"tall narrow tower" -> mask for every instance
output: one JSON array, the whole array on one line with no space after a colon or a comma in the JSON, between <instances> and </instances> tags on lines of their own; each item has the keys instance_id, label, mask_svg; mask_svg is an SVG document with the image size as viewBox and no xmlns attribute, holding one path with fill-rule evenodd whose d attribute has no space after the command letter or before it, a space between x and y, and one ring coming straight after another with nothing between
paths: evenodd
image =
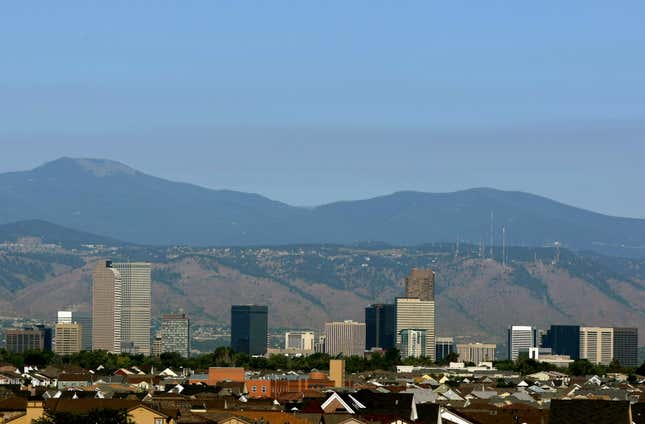
<instances>
[{"instance_id":1,"label":"tall narrow tower","mask_svg":"<svg viewBox=\"0 0 645 424\"><path fill-rule=\"evenodd\" d=\"M132 263L114 263L113 267L117 269L121 275L122 291L121 334L121 350L129 353L150 355L151 299L151 264L143 262L134 262Z\"/></svg>"},{"instance_id":2,"label":"tall narrow tower","mask_svg":"<svg viewBox=\"0 0 645 424\"><path fill-rule=\"evenodd\" d=\"M93 350L104 350L114 353L121 353L121 329L122 295L121 275L119 271L113 267L111 261L106 261L101 263L95 267L93 275L92 304L92 318L93 322L92 331L92 346Z\"/></svg>"}]
</instances>

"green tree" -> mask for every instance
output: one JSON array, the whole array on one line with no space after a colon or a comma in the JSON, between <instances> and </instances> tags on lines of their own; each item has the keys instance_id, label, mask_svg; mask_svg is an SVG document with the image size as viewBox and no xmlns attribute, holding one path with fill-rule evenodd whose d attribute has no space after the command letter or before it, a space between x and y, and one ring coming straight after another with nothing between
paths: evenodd
<instances>
[{"instance_id":1,"label":"green tree","mask_svg":"<svg viewBox=\"0 0 645 424\"><path fill-rule=\"evenodd\" d=\"M645 376L645 361L635 370L635 374L642 376Z\"/></svg>"},{"instance_id":2,"label":"green tree","mask_svg":"<svg viewBox=\"0 0 645 424\"><path fill-rule=\"evenodd\" d=\"M447 365L451 362L457 362L459 358L459 354L455 352L452 352L449 354L440 361L437 363L440 365Z\"/></svg>"},{"instance_id":3,"label":"green tree","mask_svg":"<svg viewBox=\"0 0 645 424\"><path fill-rule=\"evenodd\" d=\"M615 357L610 363L608 367L607 371L611 373L618 373L622 372L622 368L620 363Z\"/></svg>"},{"instance_id":4,"label":"green tree","mask_svg":"<svg viewBox=\"0 0 645 424\"><path fill-rule=\"evenodd\" d=\"M596 367L586 359L576 360L570 364L568 369L570 374L577 376L582 376L596 374Z\"/></svg>"}]
</instances>

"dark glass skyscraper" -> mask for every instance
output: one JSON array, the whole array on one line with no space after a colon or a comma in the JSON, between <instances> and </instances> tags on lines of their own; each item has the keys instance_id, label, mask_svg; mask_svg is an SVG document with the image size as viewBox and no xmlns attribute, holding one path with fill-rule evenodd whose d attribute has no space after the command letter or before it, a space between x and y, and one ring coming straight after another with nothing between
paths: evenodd
<instances>
[{"instance_id":1,"label":"dark glass skyscraper","mask_svg":"<svg viewBox=\"0 0 645 424\"><path fill-rule=\"evenodd\" d=\"M250 355L265 355L267 351L268 320L268 307L260 305L232 305L231 310L231 346L234 351L246 353Z\"/></svg>"},{"instance_id":2,"label":"dark glass skyscraper","mask_svg":"<svg viewBox=\"0 0 645 424\"><path fill-rule=\"evenodd\" d=\"M542 347L547 348L551 348L553 354L562 355L569 355L571 359L575 360L580 359L580 326L574 325L551 325L550 329L547 332L542 339Z\"/></svg>"},{"instance_id":3,"label":"dark glass skyscraper","mask_svg":"<svg viewBox=\"0 0 645 424\"><path fill-rule=\"evenodd\" d=\"M614 348L614 353L613 358L619 362L621 366L630 367L638 367L638 328L614 328L613 331L614 338L613 342Z\"/></svg>"},{"instance_id":4,"label":"dark glass skyscraper","mask_svg":"<svg viewBox=\"0 0 645 424\"><path fill-rule=\"evenodd\" d=\"M374 304L365 308L366 338L366 351L375 348L389 349L395 347L396 340L395 333L396 321L395 304Z\"/></svg>"}]
</instances>

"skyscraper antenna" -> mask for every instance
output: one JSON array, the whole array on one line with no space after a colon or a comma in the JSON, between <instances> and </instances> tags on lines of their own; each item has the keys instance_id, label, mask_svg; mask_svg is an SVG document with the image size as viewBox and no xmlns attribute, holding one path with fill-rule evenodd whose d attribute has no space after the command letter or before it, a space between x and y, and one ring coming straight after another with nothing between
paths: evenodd
<instances>
[{"instance_id":1,"label":"skyscraper antenna","mask_svg":"<svg viewBox=\"0 0 645 424\"><path fill-rule=\"evenodd\" d=\"M506 254L505 250L506 236L506 229L504 225L502 228L502 264L505 269L506 263Z\"/></svg>"},{"instance_id":2,"label":"skyscraper antenna","mask_svg":"<svg viewBox=\"0 0 645 424\"><path fill-rule=\"evenodd\" d=\"M490 232L489 255L492 259L493 258L493 254L494 236L493 222L494 218L493 211L491 211L490 214Z\"/></svg>"}]
</instances>

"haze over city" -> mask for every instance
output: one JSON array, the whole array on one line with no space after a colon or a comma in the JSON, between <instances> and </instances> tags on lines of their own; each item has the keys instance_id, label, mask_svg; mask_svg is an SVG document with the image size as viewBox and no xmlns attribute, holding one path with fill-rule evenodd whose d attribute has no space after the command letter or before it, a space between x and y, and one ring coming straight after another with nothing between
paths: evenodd
<instances>
[{"instance_id":1,"label":"haze over city","mask_svg":"<svg viewBox=\"0 0 645 424\"><path fill-rule=\"evenodd\" d=\"M361 199L403 190L446 192L478 186L532 192L569 204L616 216L645 217L643 187L645 60L639 52L645 40L642 2L628 1L615 5L594 1L545 4L384 2L308 3L168 2L158 7L119 1L103 5L17 3L4 6L0 21L0 44L4 52L0 90L0 171L29 169L61 156L116 159L150 174L211 187L253 192L298 206L312 206L339 200Z\"/></svg>"}]
</instances>

